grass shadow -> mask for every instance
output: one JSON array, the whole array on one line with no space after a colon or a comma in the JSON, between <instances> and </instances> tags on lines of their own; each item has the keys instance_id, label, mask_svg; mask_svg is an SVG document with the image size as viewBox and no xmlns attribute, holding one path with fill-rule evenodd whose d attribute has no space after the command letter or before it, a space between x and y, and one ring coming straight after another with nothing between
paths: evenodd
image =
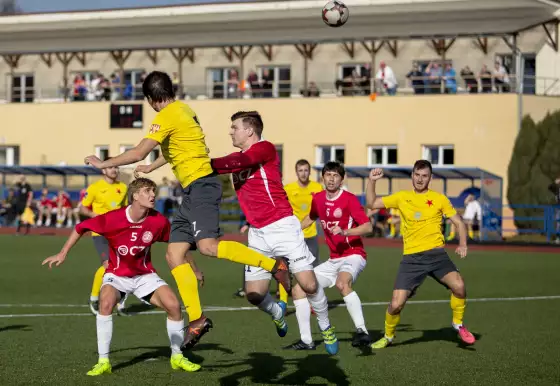
<instances>
[{"instance_id":1,"label":"grass shadow","mask_svg":"<svg viewBox=\"0 0 560 386\"><path fill-rule=\"evenodd\" d=\"M402 346L426 342L442 341L446 341L456 343L459 348L469 351L476 351L476 349L471 345L466 344L458 337L458 333L451 327L444 327L444 328L429 330L407 330L410 331L421 331L422 335L418 337L406 340L407 341L393 343L393 346ZM478 342L482 337L482 335L473 333L473 334Z\"/></svg>"},{"instance_id":2,"label":"grass shadow","mask_svg":"<svg viewBox=\"0 0 560 386\"><path fill-rule=\"evenodd\" d=\"M32 331L32 330L29 325L8 325L10 326L0 327L0 333L3 332L8 331L19 330L28 331Z\"/></svg>"}]
</instances>

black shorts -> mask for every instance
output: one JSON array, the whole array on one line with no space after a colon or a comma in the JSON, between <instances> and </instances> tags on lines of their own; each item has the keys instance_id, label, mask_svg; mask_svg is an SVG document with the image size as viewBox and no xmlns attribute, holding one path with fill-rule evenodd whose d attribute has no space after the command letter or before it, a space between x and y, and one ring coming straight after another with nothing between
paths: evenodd
<instances>
[{"instance_id":1,"label":"black shorts","mask_svg":"<svg viewBox=\"0 0 560 386\"><path fill-rule=\"evenodd\" d=\"M100 260L100 261L103 265L104 262L109 260L109 243L107 239L105 237L101 236L92 236L93 242L94 245L98 253Z\"/></svg>"},{"instance_id":2,"label":"black shorts","mask_svg":"<svg viewBox=\"0 0 560 386\"><path fill-rule=\"evenodd\" d=\"M314 268L320 264L319 253L319 249L318 236L314 236L314 237L305 238L305 241L308 247L308 248L315 258L315 259L312 264Z\"/></svg>"},{"instance_id":3,"label":"black shorts","mask_svg":"<svg viewBox=\"0 0 560 386\"><path fill-rule=\"evenodd\" d=\"M187 242L191 245L191 249L196 249L196 242L202 239L212 238L216 239L222 236L222 234L219 223L220 211L220 205L222 197L222 186L220 181L214 173L196 180L183 190L182 202L171 225L171 231L169 243Z\"/></svg>"},{"instance_id":4,"label":"black shorts","mask_svg":"<svg viewBox=\"0 0 560 386\"><path fill-rule=\"evenodd\" d=\"M398 289L411 291L411 296L413 296L417 289L423 282L426 277L430 276L445 286L441 281L444 276L451 272L458 272L457 268L448 255L444 248L437 248L419 253L404 255L400 265L395 284L394 289Z\"/></svg>"},{"instance_id":5,"label":"black shorts","mask_svg":"<svg viewBox=\"0 0 560 386\"><path fill-rule=\"evenodd\" d=\"M17 202L14 206L14 210L17 216L21 216L24 212L27 206L27 203L25 202Z\"/></svg>"}]
</instances>

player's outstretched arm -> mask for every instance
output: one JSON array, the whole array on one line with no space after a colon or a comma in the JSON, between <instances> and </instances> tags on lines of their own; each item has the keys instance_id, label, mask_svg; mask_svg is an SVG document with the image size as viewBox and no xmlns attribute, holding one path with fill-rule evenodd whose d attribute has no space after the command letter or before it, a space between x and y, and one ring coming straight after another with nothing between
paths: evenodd
<instances>
[{"instance_id":1,"label":"player's outstretched arm","mask_svg":"<svg viewBox=\"0 0 560 386\"><path fill-rule=\"evenodd\" d=\"M93 155L87 156L84 160L85 164L90 165L99 169L122 166L132 164L140 161L146 158L149 154L159 143L155 140L147 138L144 138L136 147L132 148L117 156L108 160L102 161L97 157Z\"/></svg>"},{"instance_id":2,"label":"player's outstretched arm","mask_svg":"<svg viewBox=\"0 0 560 386\"><path fill-rule=\"evenodd\" d=\"M276 157L276 150L273 145L267 142L259 142L244 152L238 152L230 154L224 157L216 158L211 159L212 168L219 174L227 174L237 169L243 169L259 165L273 160L273 157Z\"/></svg>"},{"instance_id":3,"label":"player's outstretched arm","mask_svg":"<svg viewBox=\"0 0 560 386\"><path fill-rule=\"evenodd\" d=\"M349 229L344 229L344 230L337 226L332 229L332 233L335 235L339 234L343 236L363 236L372 233L373 229L372 223L368 221L369 222L361 224L357 227Z\"/></svg>"},{"instance_id":4,"label":"player's outstretched arm","mask_svg":"<svg viewBox=\"0 0 560 386\"><path fill-rule=\"evenodd\" d=\"M366 208L373 209L381 209L386 208L381 198L377 197L376 190L376 182L383 177L383 170L381 169L377 168L370 171L368 185L366 191Z\"/></svg>"},{"instance_id":5,"label":"player's outstretched arm","mask_svg":"<svg viewBox=\"0 0 560 386\"><path fill-rule=\"evenodd\" d=\"M465 224L462 219L458 214L453 215L455 216L450 217L451 222L454 224L459 236L459 245L456 250L456 252L461 258L465 258L467 255L467 230Z\"/></svg>"},{"instance_id":6,"label":"player's outstretched arm","mask_svg":"<svg viewBox=\"0 0 560 386\"><path fill-rule=\"evenodd\" d=\"M194 259L190 253L187 253L185 257L185 262L192 266L191 267L201 287L205 286L204 285L204 275L202 271L198 268L194 260Z\"/></svg>"},{"instance_id":7,"label":"player's outstretched arm","mask_svg":"<svg viewBox=\"0 0 560 386\"><path fill-rule=\"evenodd\" d=\"M92 218L96 216L96 214L88 207L82 205L80 208L80 214L81 214L87 217Z\"/></svg>"},{"instance_id":8,"label":"player's outstretched arm","mask_svg":"<svg viewBox=\"0 0 560 386\"><path fill-rule=\"evenodd\" d=\"M42 263L42 265L48 264L51 269L53 264L57 267L64 262L69 252L82 236L82 235L75 230L74 229L59 253L46 259Z\"/></svg>"},{"instance_id":9,"label":"player's outstretched arm","mask_svg":"<svg viewBox=\"0 0 560 386\"><path fill-rule=\"evenodd\" d=\"M140 177L139 173L149 174L150 173L158 169L166 164L167 164L167 160L162 156L164 155L160 155L152 164L148 165L140 165L136 166L134 173L135 178L139 178Z\"/></svg>"}]
</instances>

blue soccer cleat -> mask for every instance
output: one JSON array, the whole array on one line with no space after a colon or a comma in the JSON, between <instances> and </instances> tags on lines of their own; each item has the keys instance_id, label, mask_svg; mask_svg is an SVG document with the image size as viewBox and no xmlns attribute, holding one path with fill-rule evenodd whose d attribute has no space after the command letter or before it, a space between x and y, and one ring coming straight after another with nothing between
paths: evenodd
<instances>
[{"instance_id":1,"label":"blue soccer cleat","mask_svg":"<svg viewBox=\"0 0 560 386\"><path fill-rule=\"evenodd\" d=\"M321 331L325 345L326 350L330 355L334 355L338 353L339 349L339 344L336 336L334 331L334 327L330 326L326 329L327 330Z\"/></svg>"},{"instance_id":2,"label":"blue soccer cleat","mask_svg":"<svg viewBox=\"0 0 560 386\"><path fill-rule=\"evenodd\" d=\"M288 331L288 326L286 322L284 317L286 313L287 309L287 305L284 301L280 301L277 303L282 310L282 315L280 319L273 319L274 324L275 324L278 336L283 337L285 337Z\"/></svg>"}]
</instances>

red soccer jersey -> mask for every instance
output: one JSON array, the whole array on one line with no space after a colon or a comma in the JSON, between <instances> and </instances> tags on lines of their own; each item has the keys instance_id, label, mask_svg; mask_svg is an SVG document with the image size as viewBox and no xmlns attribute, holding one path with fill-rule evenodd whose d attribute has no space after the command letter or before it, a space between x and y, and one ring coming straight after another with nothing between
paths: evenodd
<instances>
[{"instance_id":1,"label":"red soccer jersey","mask_svg":"<svg viewBox=\"0 0 560 386\"><path fill-rule=\"evenodd\" d=\"M97 233L105 237L109 242L110 247L108 268L106 271L118 276L131 277L156 272L151 262L151 246L156 242L169 242L170 224L165 217L155 210L151 210L143 221L136 223L131 220L128 214L128 206L85 220L75 227L76 231L81 234L90 231Z\"/></svg>"},{"instance_id":2,"label":"red soccer jersey","mask_svg":"<svg viewBox=\"0 0 560 386\"><path fill-rule=\"evenodd\" d=\"M42 196L40 202L40 206L42 207L46 207L51 209L55 207L56 207L56 198L54 198L52 199L47 196Z\"/></svg>"},{"instance_id":3,"label":"red soccer jersey","mask_svg":"<svg viewBox=\"0 0 560 386\"><path fill-rule=\"evenodd\" d=\"M327 198L326 191L316 193L313 197L310 214L312 220L320 219L330 251L330 258L338 258L353 255L360 255L366 258L366 253L360 236L351 236L333 235L331 231L336 225L343 229L350 229L369 222L368 218L357 197L353 194L342 189L334 199Z\"/></svg>"},{"instance_id":4,"label":"red soccer jersey","mask_svg":"<svg viewBox=\"0 0 560 386\"><path fill-rule=\"evenodd\" d=\"M221 158L212 159L212 167L220 174L231 173L234 185L239 201L241 209L245 215L249 224L256 228L262 228L283 218L293 215L293 211L283 187L279 158L275 146L267 141L260 141L245 151L234 153Z\"/></svg>"},{"instance_id":5,"label":"red soccer jersey","mask_svg":"<svg viewBox=\"0 0 560 386\"><path fill-rule=\"evenodd\" d=\"M68 195L66 193L61 196L57 196L56 200L57 206L60 202L62 208L72 208L72 204Z\"/></svg>"},{"instance_id":6,"label":"red soccer jersey","mask_svg":"<svg viewBox=\"0 0 560 386\"><path fill-rule=\"evenodd\" d=\"M83 199L87 194L87 189L82 189L81 191L80 189L79 198L79 203L81 203Z\"/></svg>"}]
</instances>

